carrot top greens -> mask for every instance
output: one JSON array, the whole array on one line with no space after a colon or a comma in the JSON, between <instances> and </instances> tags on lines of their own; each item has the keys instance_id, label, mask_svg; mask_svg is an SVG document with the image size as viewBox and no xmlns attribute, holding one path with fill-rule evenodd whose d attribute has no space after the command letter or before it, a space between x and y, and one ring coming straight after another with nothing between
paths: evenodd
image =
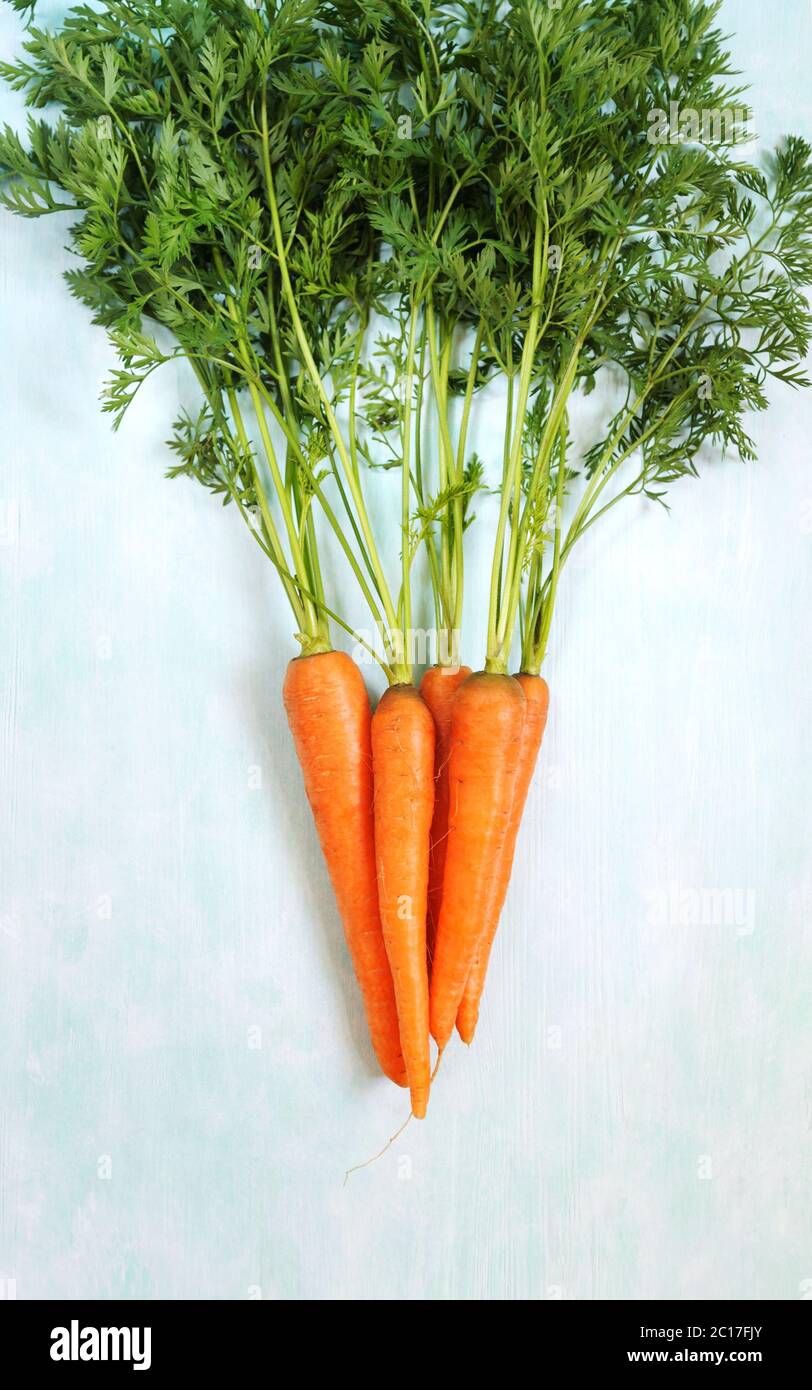
<instances>
[{"instance_id":1,"label":"carrot top greens","mask_svg":"<svg viewBox=\"0 0 812 1390\"><path fill-rule=\"evenodd\" d=\"M561 569L578 538L624 496L641 494L662 502L667 485L695 469L705 441L753 457L746 414L766 407L765 382L770 375L796 386L807 384L800 365L809 347L810 315L803 287L812 282L812 168L809 145L791 136L760 171L743 157L741 88L730 85L730 58L714 21L719 5L692 1L564 0L561 5L480 2L431 8L437 42L402 30L399 6L385 6L398 46L417 56L418 119L399 158L380 112L386 97L363 70L347 85L346 124L369 220L392 250L404 294L424 303L430 338L434 315L455 328L465 325L472 348L471 387L497 375L507 380L501 488L490 593L487 668L506 671L517 620L521 621L522 670L538 672L545 653ZM575 399L606 378L622 390L622 402L580 464L572 456L567 417ZM678 128L662 130L677 98ZM359 3L352 16L359 29L369 8ZM418 176L429 192L414 196Z\"/></svg>"},{"instance_id":2,"label":"carrot top greens","mask_svg":"<svg viewBox=\"0 0 812 1390\"><path fill-rule=\"evenodd\" d=\"M505 672L519 627L522 670L537 673L545 656L561 570L578 539L622 497L641 494L661 502L669 483L691 474L706 442L753 457L747 413L765 408L768 376L801 386L811 320L803 286L812 283L812 159L806 142L790 136L760 170L747 160L733 111L743 105L713 5L697 0L522 0L437 4L430 0L165 0L157 4L115 0L101 9L75 6L57 34L30 27L21 57L0 71L31 107L60 110L0 135L0 175L4 204L24 216L72 213L70 288L107 330L119 358L102 402L117 426L144 381L168 359L186 357L200 382L201 408L175 422L173 475L188 474L235 506L280 574L304 653L330 649L329 621L352 630L327 600L318 549L329 536L350 565L378 630L389 680L412 679L413 564L423 550L432 584L441 661L451 661L463 614L464 536L485 472L469 443L477 393L499 377L507 396L489 606L487 670ZM393 587L367 507L368 467L400 468L400 574ZM579 460L568 427L575 401L605 379L622 393L600 437Z\"/></svg>"},{"instance_id":3,"label":"carrot top greens","mask_svg":"<svg viewBox=\"0 0 812 1390\"><path fill-rule=\"evenodd\" d=\"M410 678L402 636L409 619L408 563L399 599L393 599L368 513L359 459L356 388L374 294L370 265L376 255L374 233L355 207L353 189L341 175L341 123L318 83L296 78L297 68L316 72L332 62L331 36L316 0L288 0L266 9L241 2L129 4L119 0L101 10L75 7L57 36L32 27L24 46L28 57L0 70L31 106L59 103L58 121L29 119L26 143L8 127L0 143L5 205L26 216L78 209L69 239L82 264L68 273L70 288L106 329L120 359L102 400L117 426L145 380L160 366L178 355L188 359L201 385L200 412L178 418L171 444L179 459L170 474L188 474L237 507L280 574L305 654L329 649L328 618L347 624L326 603L314 517L314 498L352 569L382 634L385 670L392 679Z\"/></svg>"}]
</instances>

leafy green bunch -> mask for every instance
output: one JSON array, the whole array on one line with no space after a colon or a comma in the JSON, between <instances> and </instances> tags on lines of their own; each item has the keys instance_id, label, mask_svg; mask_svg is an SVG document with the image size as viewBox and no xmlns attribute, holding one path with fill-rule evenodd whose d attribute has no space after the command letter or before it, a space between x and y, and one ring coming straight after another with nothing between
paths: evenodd
<instances>
[{"instance_id":1,"label":"leafy green bunch","mask_svg":"<svg viewBox=\"0 0 812 1390\"><path fill-rule=\"evenodd\" d=\"M447 48L453 67L453 93L444 115L475 153L464 173L456 213L466 232L439 245L436 272L456 284L456 313L477 326L482 372L507 378L502 487L492 575L487 665L506 670L517 616L522 628L522 670L538 671L546 649L560 569L579 537L624 496L642 494L660 502L670 482L694 473L705 442L753 458L746 414L764 408L769 376L798 387L807 384L801 365L810 345L810 315L804 288L812 282L812 163L807 142L791 136L760 170L745 159L740 145L743 90L734 85L724 37L713 25L720 5L694 0L562 0L556 7L519 0L509 5L476 0L451 7L456 19L455 39ZM592 391L599 380L622 388L622 403L578 468L569 458L568 415L579 395ZM676 104L681 112L710 114L709 130L670 131L662 144L655 118ZM422 251L401 207L386 229L417 262ZM561 518L568 494L572 515L565 535Z\"/></svg>"},{"instance_id":2,"label":"leafy green bunch","mask_svg":"<svg viewBox=\"0 0 812 1390\"><path fill-rule=\"evenodd\" d=\"M476 120L469 124L457 90L455 68L459 23L451 11L430 2L369 4L362 0L339 0L326 11L334 27L318 72L298 71L303 96L315 84L341 113L340 183L357 204L375 239L365 290L371 322L370 351L359 355L356 371L360 450L369 465L401 470L403 592L409 594L409 573L419 548L425 545L434 596L440 660L451 660L462 621L464 533L472 518L470 504L482 481L482 464L467 446L473 398L488 376L481 332L459 282L464 262L483 240L482 210L465 194L483 168L482 132ZM435 448L425 449L426 437L434 437Z\"/></svg>"},{"instance_id":3,"label":"leafy green bunch","mask_svg":"<svg viewBox=\"0 0 812 1390\"><path fill-rule=\"evenodd\" d=\"M556 8L524 2L505 7L465 7L469 39L460 49L460 89L477 110L491 140L487 174L493 214L489 247L500 279L518 304L500 338L511 345L499 364L516 383L516 423L508 427L500 520L494 562L488 659L494 669L505 669L517 610L523 609L522 669L538 671L546 648L560 568L579 536L622 497L641 493L660 501L670 482L696 471L696 458L706 440L752 458L746 412L766 407L765 382L770 375L796 386L807 384L800 365L809 350L810 316L804 289L812 280L812 165L808 144L791 136L761 171L742 158L740 124L730 117L741 108L742 91L728 84L731 68L723 37L713 24L720 5L687 0L642 4L611 0L564 0ZM575 397L608 376L622 384L623 402L577 472L568 463L567 414ZM679 128L660 144L652 117L676 102L680 111L712 113L709 138L683 140ZM567 492L576 491L569 529L562 535L562 505ZM499 256L502 246L521 249L520 257Z\"/></svg>"},{"instance_id":4,"label":"leafy green bunch","mask_svg":"<svg viewBox=\"0 0 812 1390\"><path fill-rule=\"evenodd\" d=\"M4 204L25 217L71 211L70 243L81 264L68 272L69 287L106 329L120 359L103 399L117 426L145 380L164 362L180 355L190 362L202 390L202 409L177 421L172 446L179 458L171 474L188 474L236 506L281 575L305 653L328 647L328 617L346 624L326 603L314 521L316 497L390 644L399 614L388 593L363 494L357 452L336 417L354 391L375 237L341 171L341 112L315 76L332 63L330 23L315 0L138 3L116 0L102 9L74 7L57 35L32 27L24 44L26 58L0 67L2 75L34 108L58 104L58 121L29 117L26 141L8 127L0 138L0 172ZM328 477L338 485L327 497Z\"/></svg>"},{"instance_id":5,"label":"leafy green bunch","mask_svg":"<svg viewBox=\"0 0 812 1390\"><path fill-rule=\"evenodd\" d=\"M434 592L441 659L449 659L462 621L465 534L484 471L467 444L476 394L498 378L506 401L488 628L487 669L505 671L519 626L524 670L538 671L546 650L561 570L578 539L622 497L642 494L660 502L675 479L694 474L705 444L753 457L747 413L765 408L768 377L800 387L811 330L805 287L812 283L812 161L807 143L792 136L758 169L744 157L735 112L743 101L716 18L719 5L701 0L460 0L216 0L114 4L73 9L58 36L31 29L24 59L1 70L32 106L59 105L59 121L30 120L26 143L8 128L0 141L4 202L23 215L73 211L71 288L107 329L121 360L104 401L117 423L145 379L173 354L186 356L199 379L203 406L175 426L176 466L237 505L282 578L305 652L328 645L328 618L344 621L326 602L313 515L318 510L354 573L381 634L389 679L411 678L404 642L412 622L412 565L424 547ZM370 465L400 469L401 576L397 595L388 585L365 499L364 472ZM602 383L620 400L584 458L575 458L568 425L578 400ZM671 128L673 109L712 116L708 124Z\"/></svg>"}]
</instances>

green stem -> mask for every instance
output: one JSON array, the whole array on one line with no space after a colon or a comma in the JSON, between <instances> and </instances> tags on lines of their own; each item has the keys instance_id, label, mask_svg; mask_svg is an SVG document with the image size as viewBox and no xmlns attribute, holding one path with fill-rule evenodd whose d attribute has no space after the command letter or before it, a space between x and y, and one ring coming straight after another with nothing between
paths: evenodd
<instances>
[{"instance_id":1,"label":"green stem","mask_svg":"<svg viewBox=\"0 0 812 1390\"><path fill-rule=\"evenodd\" d=\"M562 512L566 471L566 454L567 428L565 424L560 435L558 469L555 499L555 522L553 556L550 574L549 593L545 604L540 594L539 601L540 632L535 633L535 625L528 625L527 638L527 648L522 667L528 674L539 674L546 653L558 583L561 560Z\"/></svg>"},{"instance_id":2,"label":"green stem","mask_svg":"<svg viewBox=\"0 0 812 1390\"><path fill-rule=\"evenodd\" d=\"M239 440L245 457L250 461L253 480L264 528L269 540L275 563L279 569L287 571L286 556L269 505L245 426L236 393L233 388L227 388L228 397ZM300 632L304 633L307 627L306 616L297 578L294 589L289 581L284 580Z\"/></svg>"},{"instance_id":3,"label":"green stem","mask_svg":"<svg viewBox=\"0 0 812 1390\"><path fill-rule=\"evenodd\" d=\"M428 296L425 310L429 350L430 370L437 414L439 437L438 462L438 482L440 495L447 493L452 484L454 473L454 454L448 427L447 413L444 406L438 345L439 326L436 319L432 298ZM450 628L454 620L454 581L452 575L452 549L448 521L444 518L440 526L440 570L443 614L446 628ZM443 648L442 640L438 638L438 651Z\"/></svg>"},{"instance_id":4,"label":"green stem","mask_svg":"<svg viewBox=\"0 0 812 1390\"><path fill-rule=\"evenodd\" d=\"M266 96L263 90L261 118L262 155L267 193L281 278L295 336L303 361L321 401L357 514L359 524L376 578L376 586L379 592L390 634L394 634L398 628L397 617L377 550L358 477L356 476L328 394L312 353L300 316L290 276L271 166ZM397 652L393 652L393 666L400 679L409 680L410 676Z\"/></svg>"},{"instance_id":5,"label":"green stem","mask_svg":"<svg viewBox=\"0 0 812 1390\"><path fill-rule=\"evenodd\" d=\"M403 408L403 452L401 472L402 583L400 600L403 628L403 660L409 671L409 684L412 678L411 658L409 648L412 638L411 565L412 556L411 541L411 459L413 416L413 391L417 313L417 302L413 300L410 311Z\"/></svg>"},{"instance_id":6,"label":"green stem","mask_svg":"<svg viewBox=\"0 0 812 1390\"><path fill-rule=\"evenodd\" d=\"M508 383L505 419L502 480L499 515L497 525L491 574L488 631L490 649L491 633L495 634L504 584L503 568L504 554L504 541L506 532L511 493L509 486L509 478L513 413L514 373L509 370L507 379ZM488 666L489 654L486 663L486 669L492 669Z\"/></svg>"},{"instance_id":7,"label":"green stem","mask_svg":"<svg viewBox=\"0 0 812 1390\"><path fill-rule=\"evenodd\" d=\"M504 673L507 669L511 636L511 617L519 599L523 557L520 550L521 526L521 468L523 431L534 367L547 253L547 235L543 213L537 213L535 230L530 315L524 341L520 367L518 398L507 475L503 487L508 493L508 504L512 517L510 542L507 561L505 591L509 599L494 616L493 624L489 624L486 670ZM504 540L504 527L498 545L500 567Z\"/></svg>"}]
</instances>

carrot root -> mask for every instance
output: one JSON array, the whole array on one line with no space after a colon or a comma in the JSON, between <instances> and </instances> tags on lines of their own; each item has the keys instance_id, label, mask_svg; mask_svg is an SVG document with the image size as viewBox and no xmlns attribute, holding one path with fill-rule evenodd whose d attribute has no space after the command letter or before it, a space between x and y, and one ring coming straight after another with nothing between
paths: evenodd
<instances>
[{"instance_id":1,"label":"carrot root","mask_svg":"<svg viewBox=\"0 0 812 1390\"><path fill-rule=\"evenodd\" d=\"M525 702L519 761L516 777L509 829L503 848L503 863L494 882L494 897L487 911L485 927L478 945L457 1014L456 1025L461 1038L467 1045L472 1042L475 1034L488 963L511 875L518 833L545 729L549 703L549 689L543 677L520 673L515 678L524 690Z\"/></svg>"},{"instance_id":2,"label":"carrot root","mask_svg":"<svg viewBox=\"0 0 812 1390\"><path fill-rule=\"evenodd\" d=\"M421 682L420 692L431 712L435 724L434 808L430 837L430 853L427 904L427 949L430 972L442 895L442 888L446 855L448 823L448 765L450 750L451 716L452 703L460 685L472 672L466 665L456 668L433 666L426 671Z\"/></svg>"},{"instance_id":3,"label":"carrot root","mask_svg":"<svg viewBox=\"0 0 812 1390\"><path fill-rule=\"evenodd\" d=\"M444 880L431 983L430 1012L431 1033L441 1051L449 1041L491 901L500 891L497 881L504 872L503 849L509 830L521 744L525 699L521 684L510 676L481 672L468 677L459 688L452 706L449 766L449 816Z\"/></svg>"},{"instance_id":4,"label":"carrot root","mask_svg":"<svg viewBox=\"0 0 812 1390\"><path fill-rule=\"evenodd\" d=\"M425 1117L430 1092L429 1014L426 950L426 898L428 881L429 837L433 811L434 727L429 709L413 685L391 686L382 697L372 720L372 754L375 792L374 817L378 890L381 924L394 987L401 1042L415 1118Z\"/></svg>"},{"instance_id":5,"label":"carrot root","mask_svg":"<svg viewBox=\"0 0 812 1390\"><path fill-rule=\"evenodd\" d=\"M282 694L311 809L343 924L346 940L361 991L373 1047L383 1072L398 1085L406 1086L407 1078L400 1040L394 989L379 914L374 843L370 703L360 671L345 652L331 652L292 659L287 670Z\"/></svg>"}]
</instances>

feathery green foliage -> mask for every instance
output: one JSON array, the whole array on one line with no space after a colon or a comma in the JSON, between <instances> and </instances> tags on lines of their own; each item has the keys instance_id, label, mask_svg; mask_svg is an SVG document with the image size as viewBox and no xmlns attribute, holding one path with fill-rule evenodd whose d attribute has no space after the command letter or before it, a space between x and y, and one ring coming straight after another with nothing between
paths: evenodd
<instances>
[{"instance_id":1,"label":"feathery green foliage","mask_svg":"<svg viewBox=\"0 0 812 1390\"><path fill-rule=\"evenodd\" d=\"M316 541L316 511L352 568L382 637L389 678L407 679L413 565L421 548L428 557L441 651L449 656L462 621L464 537L486 470L468 443L477 394L497 377L507 386L502 471L491 583L487 667L505 671L518 623L524 670L538 671L546 649L561 568L581 535L625 495L662 501L671 482L694 475L705 445L753 457L747 414L764 408L769 377L800 387L811 330L804 288L812 282L812 161L807 143L790 136L761 170L745 159L731 111L744 105L712 4L701 0L460 0L202 0L115 0L101 9L77 5L56 35L31 26L20 58L0 71L33 109L57 106L57 119L30 117L25 137L7 128L0 136L1 199L23 217L72 211L70 289L108 332L119 359L102 402L117 426L147 377L176 355L189 361L201 386L201 408L175 422L172 475L190 475L237 508L281 575L305 652L327 647L329 618ZM400 469L401 579L397 596L390 590L366 505L364 475L369 466ZM576 401L602 381L622 382L622 402L583 459L574 458L568 423ZM683 113L714 112L709 130L668 128L674 105Z\"/></svg>"}]
</instances>

